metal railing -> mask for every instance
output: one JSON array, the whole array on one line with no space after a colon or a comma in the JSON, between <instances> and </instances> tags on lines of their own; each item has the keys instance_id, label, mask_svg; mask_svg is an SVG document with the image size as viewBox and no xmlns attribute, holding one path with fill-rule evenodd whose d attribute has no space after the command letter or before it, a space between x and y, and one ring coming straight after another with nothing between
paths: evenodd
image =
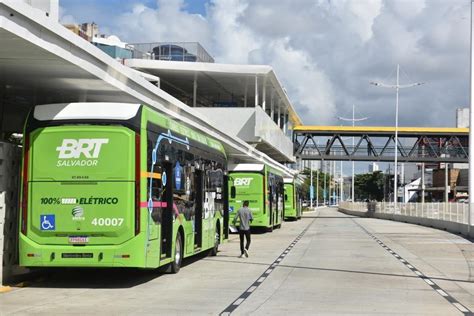
<instances>
[{"instance_id":1,"label":"metal railing","mask_svg":"<svg viewBox=\"0 0 474 316\"><path fill-rule=\"evenodd\" d=\"M214 63L214 58L204 49L200 43L196 42L155 42L153 43L138 43L130 44L133 48L133 58L142 59L151 59L160 60L177 61L200 62Z\"/></svg>"},{"instance_id":2,"label":"metal railing","mask_svg":"<svg viewBox=\"0 0 474 316\"><path fill-rule=\"evenodd\" d=\"M397 209L395 209L393 202L375 202L375 213L394 214L414 217L435 219L459 223L468 224L469 203L448 203L444 202L424 203L397 203ZM341 202L339 207L347 210L356 211L362 211L364 212L368 210L368 203L364 202Z\"/></svg>"}]
</instances>

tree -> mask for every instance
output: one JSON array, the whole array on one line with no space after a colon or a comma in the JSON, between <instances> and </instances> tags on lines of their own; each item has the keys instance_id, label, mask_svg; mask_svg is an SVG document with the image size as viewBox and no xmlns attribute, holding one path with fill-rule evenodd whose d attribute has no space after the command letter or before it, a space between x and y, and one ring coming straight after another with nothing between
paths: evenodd
<instances>
[{"instance_id":1,"label":"tree","mask_svg":"<svg viewBox=\"0 0 474 316\"><path fill-rule=\"evenodd\" d=\"M376 172L364 174L360 174L355 176L355 194L358 199L366 200L365 199L381 201L384 196L384 174L380 171L376 171Z\"/></svg>"},{"instance_id":2,"label":"tree","mask_svg":"<svg viewBox=\"0 0 474 316\"><path fill-rule=\"evenodd\" d=\"M324 199L323 195L324 181L324 173L318 170L313 170L314 197L315 201L317 199L316 194L318 191L318 198L321 203ZM310 193L310 174L311 172L309 168L303 170L302 174L306 176L302 189L302 193L305 199L309 200L310 198L309 191ZM331 182L332 177L328 174L326 174L326 198L329 199L329 185ZM319 183L316 183L318 178L318 172L319 174Z\"/></svg>"}]
</instances>

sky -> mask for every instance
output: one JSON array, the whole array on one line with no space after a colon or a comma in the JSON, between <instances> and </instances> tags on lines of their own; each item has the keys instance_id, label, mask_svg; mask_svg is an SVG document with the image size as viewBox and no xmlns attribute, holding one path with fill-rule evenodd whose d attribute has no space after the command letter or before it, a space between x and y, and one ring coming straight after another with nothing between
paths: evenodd
<instances>
[{"instance_id":1,"label":"sky","mask_svg":"<svg viewBox=\"0 0 474 316\"><path fill-rule=\"evenodd\" d=\"M63 23L96 22L102 33L119 36L124 42L199 41L218 63L245 64L266 64L272 66L304 123L310 125L335 125L348 124L338 120L338 116L348 117L352 116L352 104L356 106L356 117L370 117L359 125L388 126L395 124L395 90L371 85L371 81L389 84L396 84L396 66L400 63L400 84L425 83L420 86L400 90L399 126L423 126L444 127L455 126L456 108L468 106L469 102L470 0L209 0L60 0L60 18Z\"/></svg>"}]
</instances>

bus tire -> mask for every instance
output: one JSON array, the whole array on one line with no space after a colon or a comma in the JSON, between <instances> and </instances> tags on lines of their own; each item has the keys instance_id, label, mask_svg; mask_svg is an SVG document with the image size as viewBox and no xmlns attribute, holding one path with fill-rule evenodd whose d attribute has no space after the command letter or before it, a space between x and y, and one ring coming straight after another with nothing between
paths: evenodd
<instances>
[{"instance_id":1,"label":"bus tire","mask_svg":"<svg viewBox=\"0 0 474 316\"><path fill-rule=\"evenodd\" d=\"M181 267L183 256L183 248L184 250L182 237L180 232L178 232L176 237L175 244L175 251L173 260L170 266L171 269L171 273L178 273Z\"/></svg>"},{"instance_id":2,"label":"bus tire","mask_svg":"<svg viewBox=\"0 0 474 316\"><path fill-rule=\"evenodd\" d=\"M219 223L216 224L215 237L215 243L213 248L211 248L210 254L211 256L215 256L217 255L220 242L220 227Z\"/></svg>"}]
</instances>

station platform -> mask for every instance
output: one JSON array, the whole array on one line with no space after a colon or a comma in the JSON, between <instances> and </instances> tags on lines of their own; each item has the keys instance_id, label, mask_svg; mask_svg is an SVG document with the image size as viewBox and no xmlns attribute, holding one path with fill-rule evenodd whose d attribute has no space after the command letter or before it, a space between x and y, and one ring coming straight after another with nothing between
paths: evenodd
<instances>
[{"instance_id":1,"label":"station platform","mask_svg":"<svg viewBox=\"0 0 474 316\"><path fill-rule=\"evenodd\" d=\"M440 230L409 224L370 218L359 218L339 213L335 208L320 208L315 211L306 213L300 221L284 223L283 227L271 233L253 233L249 258L239 258L238 235L231 235L230 241L222 246L217 257L198 257L187 261L179 273L175 275L139 270L66 270L52 271L40 279L27 282L23 288L13 287L9 292L0 294L1 314L91 314L95 313L116 314L183 314L286 315L290 314L307 315L345 314L374 315L386 314L441 315L471 315L474 308L474 246L469 240Z\"/></svg>"}]
</instances>

